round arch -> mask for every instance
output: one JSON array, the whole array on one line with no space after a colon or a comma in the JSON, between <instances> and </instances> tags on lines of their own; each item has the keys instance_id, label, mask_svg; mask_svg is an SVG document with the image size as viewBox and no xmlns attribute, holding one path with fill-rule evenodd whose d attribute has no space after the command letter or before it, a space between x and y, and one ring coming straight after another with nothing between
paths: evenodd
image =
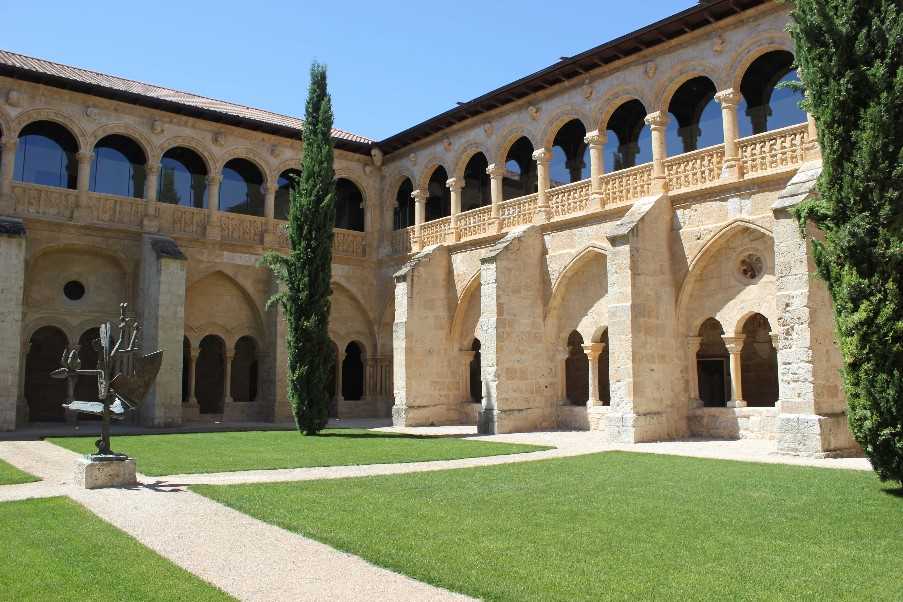
<instances>
[{"instance_id":1,"label":"round arch","mask_svg":"<svg viewBox=\"0 0 903 602\"><path fill-rule=\"evenodd\" d=\"M464 323L466 319L470 303L473 299L475 295L479 295L481 284L480 271L478 268L475 273L468 279L462 290L461 294L458 298L452 320L449 327L450 339L456 344L466 338L473 338L473 336L465 337L463 333Z\"/></svg>"},{"instance_id":2,"label":"round arch","mask_svg":"<svg viewBox=\"0 0 903 602\"><path fill-rule=\"evenodd\" d=\"M89 135L89 147L92 151L101 140L107 136L114 135L122 136L131 139L143 151L147 162L159 162L159 155L158 148L139 130L126 123L113 123L101 126L92 131Z\"/></svg>"},{"instance_id":3,"label":"round arch","mask_svg":"<svg viewBox=\"0 0 903 602\"><path fill-rule=\"evenodd\" d=\"M579 121L587 132L591 131L593 122L591 115L581 108L574 106L568 106L559 110L547 121L540 138L543 143L543 148L552 148L554 141L559 130L569 122L574 120Z\"/></svg>"},{"instance_id":4,"label":"round arch","mask_svg":"<svg viewBox=\"0 0 903 602\"><path fill-rule=\"evenodd\" d=\"M375 349L376 333L373 319L366 307L360 300L358 296L346 285L334 279L331 283L334 298L338 292L347 298L356 312L364 318L366 332L364 337L367 349ZM351 341L352 334L359 336L365 333L342 332L337 329L331 319L329 328L330 338L338 344L346 344Z\"/></svg>"},{"instance_id":5,"label":"round arch","mask_svg":"<svg viewBox=\"0 0 903 602\"><path fill-rule=\"evenodd\" d=\"M208 176L213 173L219 173L214 171L216 163L211 154L207 149L203 142L195 138L187 136L174 136L167 139L157 145L156 161L161 161L164 154L173 148L182 147L190 150L196 153L204 163Z\"/></svg>"},{"instance_id":6,"label":"round arch","mask_svg":"<svg viewBox=\"0 0 903 602\"><path fill-rule=\"evenodd\" d=\"M766 32L750 38L733 56L722 76L723 80L731 83L730 87L739 92L742 80L747 70L752 63L763 55L773 51L785 51L795 55L795 49L789 35L785 32Z\"/></svg>"},{"instance_id":7,"label":"round arch","mask_svg":"<svg viewBox=\"0 0 903 602\"><path fill-rule=\"evenodd\" d=\"M488 145L481 142L471 142L463 147L459 154L451 177L463 179L466 167L472 157L479 153L483 153L488 162L492 155Z\"/></svg>"},{"instance_id":8,"label":"round arch","mask_svg":"<svg viewBox=\"0 0 903 602\"><path fill-rule=\"evenodd\" d=\"M230 336L237 331L243 334L250 334L260 341L264 341L265 330L262 316L263 312L261 306L250 293L247 287L234 277L220 269L213 268L194 277L190 282L186 282L186 331L190 325L202 337L204 333L201 326L219 327L224 335ZM220 326L217 320L205 320L193 325L188 323L188 306L191 300L189 296L191 292L206 281L218 278L223 279L229 288L237 290L251 312L250 323L244 324L240 323L234 324L230 327ZM204 313L204 317L209 317L209 313ZM229 341L234 344L234 340Z\"/></svg>"},{"instance_id":9,"label":"round arch","mask_svg":"<svg viewBox=\"0 0 903 602\"><path fill-rule=\"evenodd\" d=\"M538 143L540 139L534 131L520 124L509 127L497 138L497 144L491 154L487 156L491 164L504 165L509 151L514 144L522 137L527 139L531 144L535 150L539 148Z\"/></svg>"},{"instance_id":10,"label":"round arch","mask_svg":"<svg viewBox=\"0 0 903 602\"><path fill-rule=\"evenodd\" d=\"M595 124L595 129L601 132L605 132L609 121L614 112L622 105L632 100L640 102L646 109L649 114L649 109L653 104L648 97L646 91L641 88L631 85L621 85L607 92L603 98L595 105L592 111L592 115L595 116L591 122Z\"/></svg>"},{"instance_id":11,"label":"round arch","mask_svg":"<svg viewBox=\"0 0 903 602\"><path fill-rule=\"evenodd\" d=\"M248 147L234 147L225 151L220 155L215 172L216 175L221 175L227 163L238 158L249 162L255 166L260 172L263 180L263 186L267 186L271 181L270 177L271 171L268 163L263 156L258 153L255 149Z\"/></svg>"},{"instance_id":12,"label":"round arch","mask_svg":"<svg viewBox=\"0 0 903 602\"><path fill-rule=\"evenodd\" d=\"M697 77L703 77L709 79L715 87L716 93L729 87L729 82L724 80L722 72L713 65L703 61L689 61L677 65L664 77L663 82L654 93L653 109L648 112L660 111L666 113L672 98L679 88L689 81Z\"/></svg>"},{"instance_id":13,"label":"round arch","mask_svg":"<svg viewBox=\"0 0 903 602\"><path fill-rule=\"evenodd\" d=\"M57 124L67 129L75 139L78 146L78 151L83 151L92 147L88 144L88 137L82 127L73 119L67 114L51 109L32 109L19 114L10 125L10 136L18 137L24 127L31 123L39 121L49 121Z\"/></svg>"},{"instance_id":14,"label":"round arch","mask_svg":"<svg viewBox=\"0 0 903 602\"><path fill-rule=\"evenodd\" d=\"M441 167L446 170L447 175L449 171L445 167L445 161L441 158L435 155L430 157L424 165L424 168L421 172L418 178L412 181L415 185L415 190L427 191L430 180L437 169Z\"/></svg>"}]
</instances>

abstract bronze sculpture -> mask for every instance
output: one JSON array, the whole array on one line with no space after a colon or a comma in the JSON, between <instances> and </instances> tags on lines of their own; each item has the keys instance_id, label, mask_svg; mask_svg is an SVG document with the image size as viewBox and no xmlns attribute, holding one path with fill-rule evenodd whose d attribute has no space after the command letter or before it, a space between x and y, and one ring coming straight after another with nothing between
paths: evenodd
<instances>
[{"instance_id":1,"label":"abstract bronze sculpture","mask_svg":"<svg viewBox=\"0 0 903 602\"><path fill-rule=\"evenodd\" d=\"M78 347L65 350L61 361L62 367L52 372L51 377L68 380L69 400L63 407L72 411L101 417L101 438L96 442L97 452L89 457L94 462L119 461L128 459L127 455L113 452L110 447L110 419L123 420L127 411L136 409L144 400L161 366L163 352L159 350L145 355L139 355L141 326L137 323L137 319L126 315L128 303L121 303L118 333L114 334L112 323L103 322L99 328L99 338L91 342L98 356L96 369L82 369ZM72 398L76 379L81 375L97 378L98 401L77 401Z\"/></svg>"}]
</instances>

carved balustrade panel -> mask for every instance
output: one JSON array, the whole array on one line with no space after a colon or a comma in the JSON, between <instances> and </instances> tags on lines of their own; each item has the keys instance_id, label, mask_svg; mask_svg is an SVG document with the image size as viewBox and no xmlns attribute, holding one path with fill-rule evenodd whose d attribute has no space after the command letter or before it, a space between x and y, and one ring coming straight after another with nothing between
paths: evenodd
<instances>
[{"instance_id":1,"label":"carved balustrade panel","mask_svg":"<svg viewBox=\"0 0 903 602\"><path fill-rule=\"evenodd\" d=\"M552 189L547 192L549 205L554 219L561 218L578 214L585 212L589 206L590 184L590 180L587 179Z\"/></svg>"},{"instance_id":2,"label":"carved balustrade panel","mask_svg":"<svg viewBox=\"0 0 903 602\"><path fill-rule=\"evenodd\" d=\"M713 184L720 179L724 157L724 145L719 145L672 157L665 162L666 175L670 192L697 188Z\"/></svg>"},{"instance_id":3,"label":"carved balustrade panel","mask_svg":"<svg viewBox=\"0 0 903 602\"><path fill-rule=\"evenodd\" d=\"M458 214L456 222L457 227L458 241L494 233L490 230L489 225L491 214L491 206L485 206Z\"/></svg>"},{"instance_id":4,"label":"carved balustrade panel","mask_svg":"<svg viewBox=\"0 0 903 602\"><path fill-rule=\"evenodd\" d=\"M12 185L12 192L15 198L14 211L17 215L64 219L72 219L78 200L78 193L74 190L31 184L14 183Z\"/></svg>"},{"instance_id":5,"label":"carved balustrade panel","mask_svg":"<svg viewBox=\"0 0 903 602\"><path fill-rule=\"evenodd\" d=\"M147 207L143 200L96 193L90 193L87 197L87 213L95 223L134 227L141 227Z\"/></svg>"},{"instance_id":6,"label":"carved balustrade panel","mask_svg":"<svg viewBox=\"0 0 903 602\"><path fill-rule=\"evenodd\" d=\"M363 232L341 229L334 229L333 250L334 255L354 257L366 257L366 234Z\"/></svg>"},{"instance_id":7,"label":"carved balustrade panel","mask_svg":"<svg viewBox=\"0 0 903 602\"><path fill-rule=\"evenodd\" d=\"M176 236L182 236L198 238L203 238L205 235L208 216L208 210L165 203L156 203L155 211L159 221L160 232Z\"/></svg>"},{"instance_id":8,"label":"carved balustrade panel","mask_svg":"<svg viewBox=\"0 0 903 602\"><path fill-rule=\"evenodd\" d=\"M742 139L738 141L740 157L744 176L753 176L792 168L802 163L804 159L804 148L808 139L807 124L802 124L768 132Z\"/></svg>"},{"instance_id":9,"label":"carved balustrade panel","mask_svg":"<svg viewBox=\"0 0 903 602\"><path fill-rule=\"evenodd\" d=\"M412 246L411 241L414 231L414 227L408 227L393 231L392 238L392 251L393 255L406 255L410 253Z\"/></svg>"},{"instance_id":10,"label":"carved balustrade panel","mask_svg":"<svg viewBox=\"0 0 903 602\"><path fill-rule=\"evenodd\" d=\"M602 202L603 207L622 205L651 194L652 188L653 167L651 163L602 175L600 179Z\"/></svg>"},{"instance_id":11,"label":"carved balustrade panel","mask_svg":"<svg viewBox=\"0 0 903 602\"><path fill-rule=\"evenodd\" d=\"M263 235L267 227L267 220L260 217L228 213L224 212L220 214L221 234L222 240L226 241L258 245L262 243Z\"/></svg>"},{"instance_id":12,"label":"carved balustrade panel","mask_svg":"<svg viewBox=\"0 0 903 602\"><path fill-rule=\"evenodd\" d=\"M502 229L506 230L520 225L532 223L537 205L537 193L505 201L499 204L499 217Z\"/></svg>"},{"instance_id":13,"label":"carved balustrade panel","mask_svg":"<svg viewBox=\"0 0 903 602\"><path fill-rule=\"evenodd\" d=\"M420 242L422 247L443 243L445 243L447 235L450 229L450 217L439 218L422 224Z\"/></svg>"}]
</instances>

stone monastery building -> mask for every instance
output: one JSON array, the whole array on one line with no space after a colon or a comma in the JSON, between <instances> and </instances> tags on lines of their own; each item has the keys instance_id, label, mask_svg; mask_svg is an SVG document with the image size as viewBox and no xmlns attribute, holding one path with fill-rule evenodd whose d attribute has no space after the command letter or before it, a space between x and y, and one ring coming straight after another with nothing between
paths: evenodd
<instances>
[{"instance_id":1,"label":"stone monastery building","mask_svg":"<svg viewBox=\"0 0 903 602\"><path fill-rule=\"evenodd\" d=\"M552 429L590 429L614 441L635 442L695 436L774 439L784 454L844 454L855 447L847 426L830 298L813 273L811 250L790 208L811 194L820 166L814 121L800 110L793 92L776 84L796 77L787 6L765 0L712 0L543 69L379 142L335 129L337 204L331 334L337 359L332 414L339 417L390 417L400 425L476 424L486 433ZM0 51L0 429L11 430L26 423L64 420L65 383L48 378L66 347L82 343L82 357L90 363L92 328L129 300L145 324L144 345L166 351L161 376L137 420L150 427L201 420L254 421L287 420L285 327L277 309L265 309L274 281L257 263L265 249L287 249L284 223L292 174L299 165L301 122L295 118ZM78 399L91 399L97 392L87 380L75 390Z\"/></svg>"}]
</instances>

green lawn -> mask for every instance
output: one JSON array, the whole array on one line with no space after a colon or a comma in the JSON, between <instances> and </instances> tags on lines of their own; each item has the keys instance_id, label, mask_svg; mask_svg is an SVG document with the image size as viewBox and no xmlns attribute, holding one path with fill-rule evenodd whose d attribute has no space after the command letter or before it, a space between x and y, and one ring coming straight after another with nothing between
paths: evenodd
<instances>
[{"instance_id":1,"label":"green lawn","mask_svg":"<svg viewBox=\"0 0 903 602\"><path fill-rule=\"evenodd\" d=\"M231 600L226 594L171 563L67 498L50 498L0 503L0 559L0 597L5 600L34 600L43 602L59 600Z\"/></svg>"},{"instance_id":2,"label":"green lawn","mask_svg":"<svg viewBox=\"0 0 903 602\"><path fill-rule=\"evenodd\" d=\"M120 436L112 438L112 446L115 451L127 453L136 459L138 471L152 476L249 470L432 461L529 452L548 448L534 446L465 440L458 438L424 437L384 433L355 429L330 429L315 437L305 437L294 431L223 432L214 433ZM82 454L94 451L94 437L77 438L53 438L49 441Z\"/></svg>"},{"instance_id":3,"label":"green lawn","mask_svg":"<svg viewBox=\"0 0 903 602\"><path fill-rule=\"evenodd\" d=\"M9 485L33 482L39 480L35 477L18 469L15 467L1 460L0 461L0 485Z\"/></svg>"},{"instance_id":4,"label":"green lawn","mask_svg":"<svg viewBox=\"0 0 903 602\"><path fill-rule=\"evenodd\" d=\"M196 491L260 519L303 534L414 578L488 600L717 599L768 600L903 600L903 497L887 492L872 473L624 453L607 453L580 457L427 473L292 483L192 487Z\"/></svg>"}]
</instances>

